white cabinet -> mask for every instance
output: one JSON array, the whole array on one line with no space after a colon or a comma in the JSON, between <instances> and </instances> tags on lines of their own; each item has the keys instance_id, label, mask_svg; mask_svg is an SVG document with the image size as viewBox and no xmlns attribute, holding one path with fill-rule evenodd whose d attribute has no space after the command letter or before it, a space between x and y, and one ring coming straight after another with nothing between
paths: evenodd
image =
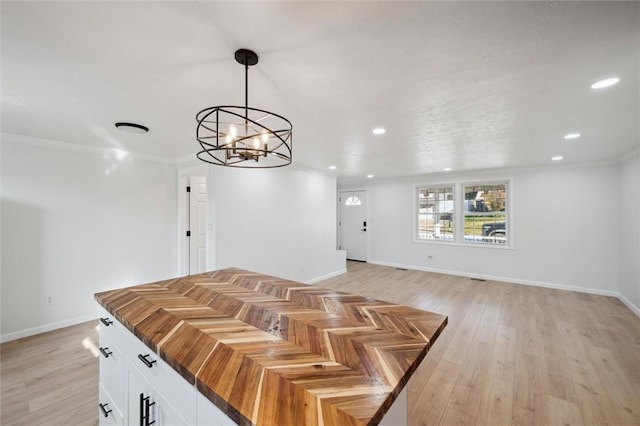
<instances>
[{"instance_id":1,"label":"white cabinet","mask_svg":"<svg viewBox=\"0 0 640 426\"><path fill-rule=\"evenodd\" d=\"M99 409L100 425L159 426L197 425L196 389L138 339L104 309L100 308L100 382Z\"/></svg>"},{"instance_id":2,"label":"white cabinet","mask_svg":"<svg viewBox=\"0 0 640 426\"><path fill-rule=\"evenodd\" d=\"M100 426L110 426L123 425L124 423L123 416L119 406L116 405L111 397L100 382L99 387L99 410Z\"/></svg>"},{"instance_id":3,"label":"white cabinet","mask_svg":"<svg viewBox=\"0 0 640 426\"><path fill-rule=\"evenodd\" d=\"M199 426L236 426L236 423L232 420L209 400L205 396L198 392L197 397L197 419L196 424Z\"/></svg>"},{"instance_id":4,"label":"white cabinet","mask_svg":"<svg viewBox=\"0 0 640 426\"><path fill-rule=\"evenodd\" d=\"M122 376L123 360L123 354L119 347L109 338L104 334L100 333L99 356L100 360L99 365L99 379L101 384L104 388L109 390L109 394L114 404L120 408L123 406L123 397L124 393Z\"/></svg>"},{"instance_id":5,"label":"white cabinet","mask_svg":"<svg viewBox=\"0 0 640 426\"><path fill-rule=\"evenodd\" d=\"M151 385L141 372L127 360L126 371L126 379L128 386L128 424L144 426L157 425L188 426L190 423L186 421L163 395L158 389Z\"/></svg>"},{"instance_id":6,"label":"white cabinet","mask_svg":"<svg viewBox=\"0 0 640 426\"><path fill-rule=\"evenodd\" d=\"M99 362L99 420L100 426L125 425L123 414L125 406L124 403L123 372L123 355L121 350L114 342L119 331L123 326L116 321L114 317L104 310L100 310Z\"/></svg>"}]
</instances>

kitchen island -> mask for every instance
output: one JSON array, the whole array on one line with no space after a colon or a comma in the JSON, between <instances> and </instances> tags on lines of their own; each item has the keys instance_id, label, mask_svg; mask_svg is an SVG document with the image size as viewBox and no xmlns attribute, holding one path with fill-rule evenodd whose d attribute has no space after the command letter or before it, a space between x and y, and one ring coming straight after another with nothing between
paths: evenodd
<instances>
[{"instance_id":1,"label":"kitchen island","mask_svg":"<svg viewBox=\"0 0 640 426\"><path fill-rule=\"evenodd\" d=\"M218 271L125 288L96 294L96 299L102 307L100 351L106 360L101 359L100 390L109 403L100 402L101 415L117 424L227 424L221 418L243 425L301 426L306 425L376 425L380 423L447 323L447 316L324 288L312 286L239 269L226 269ZM152 400L150 389L160 388L160 396ZM154 372L149 378L137 378L147 370ZM160 411L161 399L170 410ZM132 390L131 385L137 383L140 390ZM126 351L135 354L128 361ZM118 381L123 369L123 380Z\"/></svg>"}]
</instances>

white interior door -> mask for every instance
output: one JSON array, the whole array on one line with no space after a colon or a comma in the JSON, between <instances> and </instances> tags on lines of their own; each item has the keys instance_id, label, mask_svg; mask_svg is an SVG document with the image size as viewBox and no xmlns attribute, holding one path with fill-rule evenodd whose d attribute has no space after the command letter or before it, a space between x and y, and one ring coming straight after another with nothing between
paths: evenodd
<instances>
[{"instance_id":1,"label":"white interior door","mask_svg":"<svg viewBox=\"0 0 640 426\"><path fill-rule=\"evenodd\" d=\"M352 260L367 261L367 195L366 191L346 191L340 192L338 200L340 207L340 217L339 222L341 243L340 248L346 251L346 258Z\"/></svg>"},{"instance_id":2,"label":"white interior door","mask_svg":"<svg viewBox=\"0 0 640 426\"><path fill-rule=\"evenodd\" d=\"M188 275L206 272L206 245L207 223L208 200L207 191L207 182L206 177L196 176L189 176L189 183L190 190L189 194L189 210L188 215L189 219L189 223L188 227L189 231L189 268Z\"/></svg>"}]
</instances>

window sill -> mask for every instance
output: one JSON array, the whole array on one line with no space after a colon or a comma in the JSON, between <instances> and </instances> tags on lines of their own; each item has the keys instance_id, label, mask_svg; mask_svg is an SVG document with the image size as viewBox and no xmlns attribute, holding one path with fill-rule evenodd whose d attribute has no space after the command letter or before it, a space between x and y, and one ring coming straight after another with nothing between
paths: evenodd
<instances>
[{"instance_id":1,"label":"window sill","mask_svg":"<svg viewBox=\"0 0 640 426\"><path fill-rule=\"evenodd\" d=\"M419 240L414 238L412 242L418 244L442 244L446 245L464 247L485 248L494 249L509 250L513 250L514 248L512 244L490 244L478 242L479 243L465 242L460 242L449 240Z\"/></svg>"}]
</instances>

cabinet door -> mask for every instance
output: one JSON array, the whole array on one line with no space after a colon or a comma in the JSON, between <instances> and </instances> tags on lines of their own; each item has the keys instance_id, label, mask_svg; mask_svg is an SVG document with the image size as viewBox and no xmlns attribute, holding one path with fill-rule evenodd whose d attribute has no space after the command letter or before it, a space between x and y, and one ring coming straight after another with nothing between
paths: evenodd
<instances>
[{"instance_id":1,"label":"cabinet door","mask_svg":"<svg viewBox=\"0 0 640 426\"><path fill-rule=\"evenodd\" d=\"M197 393L197 420L196 424L199 426L237 426L237 424L232 420L201 393Z\"/></svg>"},{"instance_id":2,"label":"cabinet door","mask_svg":"<svg viewBox=\"0 0 640 426\"><path fill-rule=\"evenodd\" d=\"M189 424L161 394L144 376L131 362L126 361L126 379L128 390L128 425L133 426L189 426Z\"/></svg>"},{"instance_id":3,"label":"cabinet door","mask_svg":"<svg viewBox=\"0 0 640 426\"><path fill-rule=\"evenodd\" d=\"M125 386L127 389L127 411L126 416L128 420L127 424L131 426L146 426L155 420L155 400L151 394L151 386L141 373L127 360L125 363ZM147 401L145 398L149 398Z\"/></svg>"},{"instance_id":4,"label":"cabinet door","mask_svg":"<svg viewBox=\"0 0 640 426\"><path fill-rule=\"evenodd\" d=\"M118 407L113 401L110 395L105 389L102 384L99 384L99 426L124 426L124 419Z\"/></svg>"},{"instance_id":5,"label":"cabinet door","mask_svg":"<svg viewBox=\"0 0 640 426\"><path fill-rule=\"evenodd\" d=\"M188 423L184 418L180 416L174 407L164 398L160 397L157 407L158 421L160 425L167 426L193 426Z\"/></svg>"},{"instance_id":6,"label":"cabinet door","mask_svg":"<svg viewBox=\"0 0 640 426\"><path fill-rule=\"evenodd\" d=\"M141 341L131 333L127 333L119 340L119 346L130 365L138 370L146 380L150 386L159 391L166 400L171 401L171 405L178 410L179 415L192 425L196 424L196 397L197 391L194 385L187 381L168 364L152 351Z\"/></svg>"}]
</instances>

